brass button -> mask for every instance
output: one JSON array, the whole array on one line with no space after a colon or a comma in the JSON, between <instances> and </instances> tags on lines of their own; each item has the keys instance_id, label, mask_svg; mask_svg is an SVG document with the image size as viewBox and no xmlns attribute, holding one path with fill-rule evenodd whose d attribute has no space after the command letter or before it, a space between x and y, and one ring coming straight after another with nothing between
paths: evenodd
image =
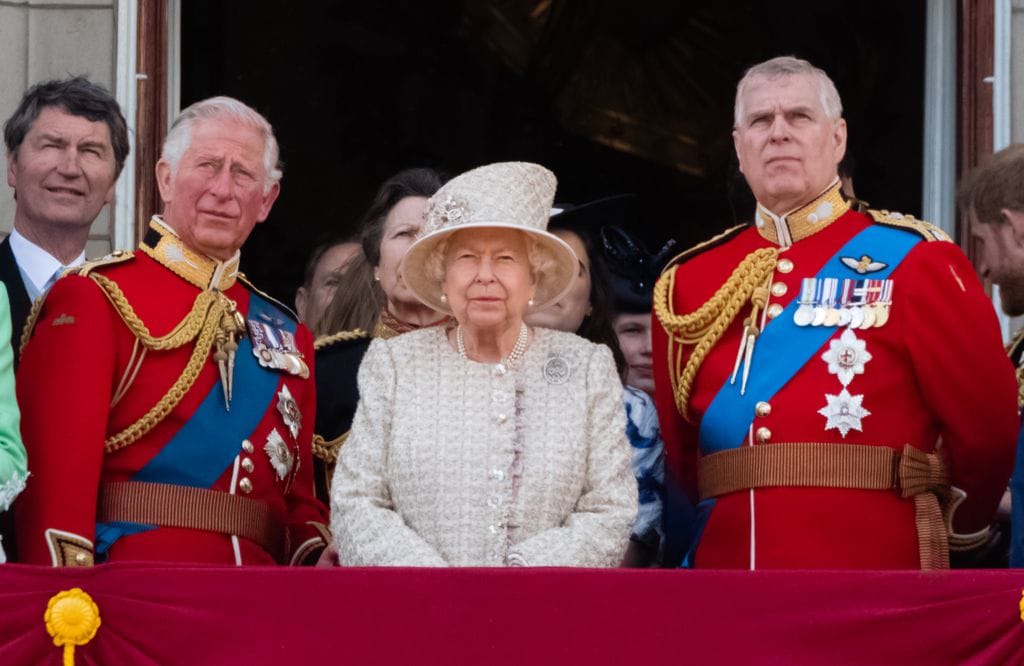
<instances>
[{"instance_id":1,"label":"brass button","mask_svg":"<svg viewBox=\"0 0 1024 666\"><path fill-rule=\"evenodd\" d=\"M756 416L761 417L767 417L771 412L771 407L770 403L763 401L758 401L755 406L755 412Z\"/></svg>"},{"instance_id":2,"label":"brass button","mask_svg":"<svg viewBox=\"0 0 1024 666\"><path fill-rule=\"evenodd\" d=\"M772 285L771 290L772 295L776 297L780 297L784 296L788 292L788 288L786 284L781 282L777 282Z\"/></svg>"},{"instance_id":3,"label":"brass button","mask_svg":"<svg viewBox=\"0 0 1024 666\"><path fill-rule=\"evenodd\" d=\"M777 303L772 303L767 309L767 316L772 319L773 319L780 315L784 310L783 306Z\"/></svg>"},{"instance_id":4,"label":"brass button","mask_svg":"<svg viewBox=\"0 0 1024 666\"><path fill-rule=\"evenodd\" d=\"M758 443L767 443L771 438L772 432L766 427L761 427L756 430L755 435Z\"/></svg>"},{"instance_id":5,"label":"brass button","mask_svg":"<svg viewBox=\"0 0 1024 666\"><path fill-rule=\"evenodd\" d=\"M242 449L247 453L251 454L255 451L253 445L248 439L244 439L242 445Z\"/></svg>"},{"instance_id":6,"label":"brass button","mask_svg":"<svg viewBox=\"0 0 1024 666\"><path fill-rule=\"evenodd\" d=\"M777 263L777 268L779 272L784 274L789 273L793 270L794 266L793 262L786 258L782 258Z\"/></svg>"},{"instance_id":7,"label":"brass button","mask_svg":"<svg viewBox=\"0 0 1024 666\"><path fill-rule=\"evenodd\" d=\"M239 482L239 487L243 492L247 494L251 493L253 488L251 481L247 478L242 478Z\"/></svg>"},{"instance_id":8,"label":"brass button","mask_svg":"<svg viewBox=\"0 0 1024 666\"><path fill-rule=\"evenodd\" d=\"M253 462L250 458L246 457L241 460L241 467L248 473L252 473L254 470L254 466Z\"/></svg>"}]
</instances>

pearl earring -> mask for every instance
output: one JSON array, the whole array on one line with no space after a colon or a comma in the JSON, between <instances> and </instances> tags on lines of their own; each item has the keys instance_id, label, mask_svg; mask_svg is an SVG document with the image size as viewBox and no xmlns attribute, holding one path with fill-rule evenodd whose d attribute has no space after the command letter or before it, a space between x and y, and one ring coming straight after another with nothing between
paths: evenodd
<instances>
[{"instance_id":1,"label":"pearl earring","mask_svg":"<svg viewBox=\"0 0 1024 666\"><path fill-rule=\"evenodd\" d=\"M442 292L440 296L440 300L442 303L446 303L447 302L447 298L446 294Z\"/></svg>"},{"instance_id":2,"label":"pearl earring","mask_svg":"<svg viewBox=\"0 0 1024 666\"><path fill-rule=\"evenodd\" d=\"M533 298L530 298L528 301L528 306L533 307L535 304L535 302Z\"/></svg>"}]
</instances>

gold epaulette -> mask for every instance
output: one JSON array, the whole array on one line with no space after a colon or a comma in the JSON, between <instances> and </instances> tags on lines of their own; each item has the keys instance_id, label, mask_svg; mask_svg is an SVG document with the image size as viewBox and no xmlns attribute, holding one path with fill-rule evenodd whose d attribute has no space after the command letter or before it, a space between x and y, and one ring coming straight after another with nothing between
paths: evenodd
<instances>
[{"instance_id":1,"label":"gold epaulette","mask_svg":"<svg viewBox=\"0 0 1024 666\"><path fill-rule=\"evenodd\" d=\"M913 232L919 235L927 241L944 241L951 242L951 238L940 228L928 222L916 219L912 216L896 212L890 212L886 210L878 210L870 209L866 212L873 218L874 222L887 226L905 229Z\"/></svg>"},{"instance_id":2,"label":"gold epaulette","mask_svg":"<svg viewBox=\"0 0 1024 666\"><path fill-rule=\"evenodd\" d=\"M742 231L750 225L746 224L741 224L733 227L680 253L671 259L665 266L662 271L663 273L673 267L680 264L701 253L714 248L728 240Z\"/></svg>"},{"instance_id":3,"label":"gold epaulette","mask_svg":"<svg viewBox=\"0 0 1024 666\"><path fill-rule=\"evenodd\" d=\"M281 301L256 287L243 273L238 273L236 278L251 290L280 308L286 314L296 321L300 321L298 315L288 306Z\"/></svg>"},{"instance_id":4,"label":"gold epaulette","mask_svg":"<svg viewBox=\"0 0 1024 666\"><path fill-rule=\"evenodd\" d=\"M87 261L78 266L65 269L61 276L74 275L89 276L90 272L97 268L126 262L134 258L134 253L130 251L118 250L110 254L94 260ZM35 299L22 329L19 341L18 354L20 355L31 336L40 313L46 294L45 292Z\"/></svg>"},{"instance_id":5,"label":"gold epaulette","mask_svg":"<svg viewBox=\"0 0 1024 666\"><path fill-rule=\"evenodd\" d=\"M134 254L132 251L118 250L110 254L97 259L87 261L77 267L73 267L65 270L64 275L80 275L84 277L89 275L89 273L98 268L121 263L134 259Z\"/></svg>"},{"instance_id":6,"label":"gold epaulette","mask_svg":"<svg viewBox=\"0 0 1024 666\"><path fill-rule=\"evenodd\" d=\"M361 328L354 329L321 336L315 339L314 344L314 350L318 350L330 346L339 342L346 342L369 337L369 334Z\"/></svg>"}]
</instances>

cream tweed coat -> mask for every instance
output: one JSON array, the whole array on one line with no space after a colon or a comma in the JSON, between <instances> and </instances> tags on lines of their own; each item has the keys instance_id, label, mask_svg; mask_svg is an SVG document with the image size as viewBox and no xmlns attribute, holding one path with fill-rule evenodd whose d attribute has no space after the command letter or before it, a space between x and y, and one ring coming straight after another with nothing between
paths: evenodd
<instances>
[{"instance_id":1,"label":"cream tweed coat","mask_svg":"<svg viewBox=\"0 0 1024 666\"><path fill-rule=\"evenodd\" d=\"M445 566L616 566L622 558L637 509L637 486L631 467L620 384L609 349L571 334L538 328L523 358L510 370L461 358L450 346L441 326L371 343L358 373L360 400L348 440L342 448L334 476L331 500L331 525L342 565Z\"/></svg>"}]
</instances>

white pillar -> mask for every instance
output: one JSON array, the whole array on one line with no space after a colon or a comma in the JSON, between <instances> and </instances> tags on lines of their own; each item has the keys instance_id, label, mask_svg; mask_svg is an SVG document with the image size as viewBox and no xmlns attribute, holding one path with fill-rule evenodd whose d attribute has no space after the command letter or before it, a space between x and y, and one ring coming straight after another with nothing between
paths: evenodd
<instances>
[{"instance_id":1,"label":"white pillar","mask_svg":"<svg viewBox=\"0 0 1024 666\"><path fill-rule=\"evenodd\" d=\"M935 224L951 235L954 231L955 215L956 100L956 8L954 0L928 0L926 8L925 53L924 151L923 160L922 207L923 218Z\"/></svg>"},{"instance_id":2,"label":"white pillar","mask_svg":"<svg viewBox=\"0 0 1024 666\"><path fill-rule=\"evenodd\" d=\"M136 243L135 234L135 205L136 201L135 170L137 110L137 0L118 0L115 19L116 31L115 96L127 121L130 151L122 172L116 184L113 217L112 249L133 249Z\"/></svg>"}]
</instances>

